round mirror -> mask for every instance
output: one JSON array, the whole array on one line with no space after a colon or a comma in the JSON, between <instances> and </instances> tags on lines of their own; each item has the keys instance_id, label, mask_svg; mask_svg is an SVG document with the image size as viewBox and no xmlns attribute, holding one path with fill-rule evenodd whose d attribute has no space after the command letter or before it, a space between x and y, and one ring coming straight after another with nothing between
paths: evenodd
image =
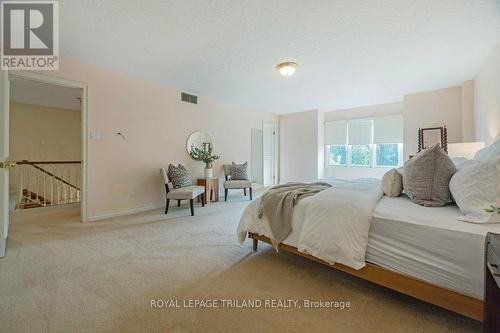
<instances>
[{"instance_id":1,"label":"round mirror","mask_svg":"<svg viewBox=\"0 0 500 333\"><path fill-rule=\"evenodd\" d=\"M203 150L207 150L214 147L212 145L212 140L209 134L206 133L202 131L196 131L192 133L189 135L186 145L186 149L189 155L191 151L192 147L198 148Z\"/></svg>"}]
</instances>

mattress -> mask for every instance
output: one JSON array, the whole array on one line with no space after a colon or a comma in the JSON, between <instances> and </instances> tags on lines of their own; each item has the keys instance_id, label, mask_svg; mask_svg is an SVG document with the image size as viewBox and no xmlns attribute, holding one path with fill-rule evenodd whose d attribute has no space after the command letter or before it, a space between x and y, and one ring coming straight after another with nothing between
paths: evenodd
<instances>
[{"instance_id":1,"label":"mattress","mask_svg":"<svg viewBox=\"0 0 500 333\"><path fill-rule=\"evenodd\" d=\"M379 202L375 208L372 216L366 260L386 268L412 276L434 284L472 296L479 299L483 299L484 259L484 240L487 232L493 232L500 233L500 224L473 224L456 220L457 216L461 215L457 205L452 205L441 207L424 207L413 203L405 196L394 198L384 196Z\"/></svg>"},{"instance_id":2,"label":"mattress","mask_svg":"<svg viewBox=\"0 0 500 333\"><path fill-rule=\"evenodd\" d=\"M384 196L375 207L370 228L366 257L366 261L370 262L391 270L418 278L427 282L465 294L483 300L484 254L484 243L487 232L500 233L500 224L475 224L455 220L461 213L456 205L450 205L443 207L423 207L412 202L405 196L394 198ZM254 209L247 210L249 225L240 225L239 229L263 235L270 235L263 223L258 223L257 211L258 199L249 205L255 205ZM294 214L292 224L292 233L282 242L288 245L297 247L299 234L303 220L299 214ZM308 201L314 199L310 197L300 201L297 205L307 205Z\"/></svg>"}]
</instances>

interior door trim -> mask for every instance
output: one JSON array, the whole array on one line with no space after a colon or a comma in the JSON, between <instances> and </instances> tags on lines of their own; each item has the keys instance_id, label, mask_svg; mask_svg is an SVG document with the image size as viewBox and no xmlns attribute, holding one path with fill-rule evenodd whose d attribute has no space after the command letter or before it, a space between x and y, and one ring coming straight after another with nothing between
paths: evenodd
<instances>
[{"instance_id":1,"label":"interior door trim","mask_svg":"<svg viewBox=\"0 0 500 333\"><path fill-rule=\"evenodd\" d=\"M23 71L9 71L9 77L13 77L55 85L72 88L78 88L82 89L81 127L82 157L82 185L81 218L81 222L88 222L88 144L87 139L88 127L88 87L86 83L66 79L38 73Z\"/></svg>"}]
</instances>

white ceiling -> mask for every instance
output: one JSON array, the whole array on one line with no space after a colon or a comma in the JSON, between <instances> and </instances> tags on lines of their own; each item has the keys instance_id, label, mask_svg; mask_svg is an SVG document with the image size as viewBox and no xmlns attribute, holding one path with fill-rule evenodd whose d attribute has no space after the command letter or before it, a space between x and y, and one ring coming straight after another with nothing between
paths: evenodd
<instances>
[{"instance_id":1,"label":"white ceiling","mask_svg":"<svg viewBox=\"0 0 500 333\"><path fill-rule=\"evenodd\" d=\"M14 77L10 79L10 97L11 101L44 106L73 110L81 110L80 101L79 99L82 93L81 89L64 87L55 85L38 82Z\"/></svg>"},{"instance_id":2,"label":"white ceiling","mask_svg":"<svg viewBox=\"0 0 500 333\"><path fill-rule=\"evenodd\" d=\"M283 113L314 109L329 110L396 101L405 94L457 85L474 77L500 37L500 0L289 0L185 0L113 1L91 0L60 0L61 56L74 58L86 63L117 70L192 92L209 95L227 102L259 110ZM274 67L282 61L294 61L300 65L292 78L281 77Z\"/></svg>"}]
</instances>

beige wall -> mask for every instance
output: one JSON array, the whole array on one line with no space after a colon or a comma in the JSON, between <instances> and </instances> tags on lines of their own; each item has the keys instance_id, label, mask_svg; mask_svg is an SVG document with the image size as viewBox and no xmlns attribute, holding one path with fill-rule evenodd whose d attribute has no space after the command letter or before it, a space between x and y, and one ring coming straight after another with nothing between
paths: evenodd
<instances>
[{"instance_id":1,"label":"beige wall","mask_svg":"<svg viewBox=\"0 0 500 333\"><path fill-rule=\"evenodd\" d=\"M462 99L461 103L462 107L462 142L472 142L475 140L474 135L474 112L475 84L474 80L470 80L464 82L462 86Z\"/></svg>"},{"instance_id":2,"label":"beige wall","mask_svg":"<svg viewBox=\"0 0 500 333\"><path fill-rule=\"evenodd\" d=\"M10 102L10 159L16 161L23 160L38 161L61 160L81 160L81 111L61 109L15 102Z\"/></svg>"},{"instance_id":3,"label":"beige wall","mask_svg":"<svg viewBox=\"0 0 500 333\"><path fill-rule=\"evenodd\" d=\"M475 81L475 107L474 114L475 140L489 144L500 139L500 43L499 41L487 60L482 67Z\"/></svg>"},{"instance_id":4,"label":"beige wall","mask_svg":"<svg viewBox=\"0 0 500 333\"><path fill-rule=\"evenodd\" d=\"M325 125L324 127L325 119L325 112L317 111L317 137L316 152L318 161L317 166L317 176L316 178L320 179L325 177L325 164L324 143Z\"/></svg>"},{"instance_id":5,"label":"beige wall","mask_svg":"<svg viewBox=\"0 0 500 333\"><path fill-rule=\"evenodd\" d=\"M442 126L447 125L448 143L462 142L462 86L419 93L404 96L403 100L404 108L404 159L406 160L408 156L417 152L418 148L418 129L421 128Z\"/></svg>"},{"instance_id":6,"label":"beige wall","mask_svg":"<svg viewBox=\"0 0 500 333\"><path fill-rule=\"evenodd\" d=\"M355 108L332 111L325 113L325 121L343 120L361 118L367 118L377 116L389 115L403 113L403 102L395 102L393 103L389 103L367 106Z\"/></svg>"},{"instance_id":7,"label":"beige wall","mask_svg":"<svg viewBox=\"0 0 500 333\"><path fill-rule=\"evenodd\" d=\"M319 175L318 142L318 110L288 114L279 116L279 140L280 146L279 151L280 161L279 182L282 183L290 181L305 181L317 179Z\"/></svg>"},{"instance_id":8,"label":"beige wall","mask_svg":"<svg viewBox=\"0 0 500 333\"><path fill-rule=\"evenodd\" d=\"M326 112L323 116L317 111L303 112L279 117L280 121L280 130L285 131L280 138L280 162L281 182L290 180L307 179L312 179L316 176L321 177L350 179L364 177L381 177L389 169L383 168L356 168L324 167L323 174L320 166L324 164L324 159L319 156L320 152L324 152L322 140L319 134L322 129L322 123L320 119L327 121L362 118L402 113L404 121L403 154L403 160L407 159L408 155L416 153L418 146L418 128L426 127L447 126L448 134L448 142L453 143L473 140L474 125L473 125L474 81L467 81L461 86L407 95L403 97L403 101L363 107ZM318 155L315 160L311 160L314 154Z\"/></svg>"},{"instance_id":9,"label":"beige wall","mask_svg":"<svg viewBox=\"0 0 500 333\"><path fill-rule=\"evenodd\" d=\"M380 168L351 168L325 167L324 162L325 153L324 148L324 122L329 121L387 115L401 113L403 107L402 102L390 103L328 112L308 111L279 116L280 136L280 183L291 181L308 181L326 177L349 179L363 177L381 177L388 169Z\"/></svg>"},{"instance_id":10,"label":"beige wall","mask_svg":"<svg viewBox=\"0 0 500 333\"><path fill-rule=\"evenodd\" d=\"M202 176L204 167L202 163L191 159L187 154L185 146L188 135L195 130L203 130L211 135L214 143L214 152L222 156L214 166L214 176L222 177L221 168L222 163L251 161L251 128L262 128L262 121L276 121L276 116L270 113L261 113L239 107L221 103L207 96L199 95L198 106L180 102L180 91L174 88L164 86L113 71L86 65L73 61L63 60L60 65L60 70L50 75L86 83L88 87L88 130L101 132L102 140L88 140L88 212L91 220L112 215L156 207L164 202L164 188L158 169L171 163L181 163L187 166L192 178ZM116 132L122 132L127 140L122 139Z\"/></svg>"}]
</instances>

